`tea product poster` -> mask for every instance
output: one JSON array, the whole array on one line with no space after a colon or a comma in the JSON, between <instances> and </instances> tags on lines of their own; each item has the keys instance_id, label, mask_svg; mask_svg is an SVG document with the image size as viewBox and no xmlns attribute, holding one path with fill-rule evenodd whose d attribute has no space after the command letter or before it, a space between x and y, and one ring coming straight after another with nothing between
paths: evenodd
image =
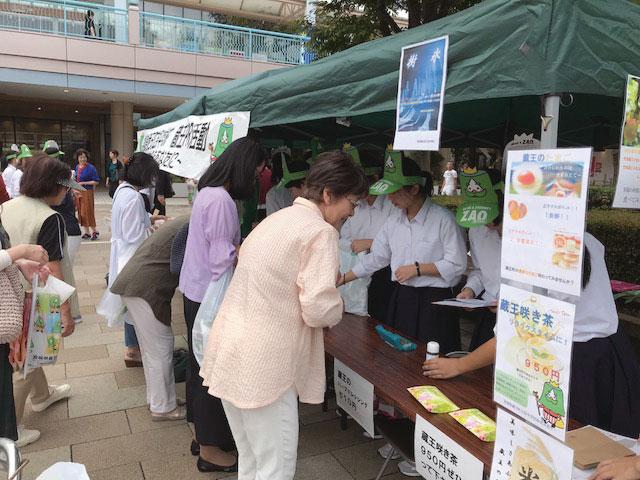
<instances>
[{"instance_id":1,"label":"tea product poster","mask_svg":"<svg viewBox=\"0 0 640 480\"><path fill-rule=\"evenodd\" d=\"M412 150L435 151L439 149L447 67L448 37L444 36L402 48L399 77L397 101L396 122L396 129L393 150Z\"/></svg>"},{"instance_id":2,"label":"tea product poster","mask_svg":"<svg viewBox=\"0 0 640 480\"><path fill-rule=\"evenodd\" d=\"M511 414L498 408L497 413L497 434L492 463L490 480L555 480L572 478L573 450L559 441L528 425L524 422Z\"/></svg>"},{"instance_id":3,"label":"tea product poster","mask_svg":"<svg viewBox=\"0 0 640 480\"><path fill-rule=\"evenodd\" d=\"M502 284L500 292L496 329L497 343L494 384L494 400L542 430L555 437L564 440L568 415L572 339L575 309L575 305Z\"/></svg>"},{"instance_id":4,"label":"tea product poster","mask_svg":"<svg viewBox=\"0 0 640 480\"><path fill-rule=\"evenodd\" d=\"M631 208L640 209L640 87L640 77L628 75L625 96L625 106L620 145L620 154L618 176L613 204L613 208Z\"/></svg>"},{"instance_id":5,"label":"tea product poster","mask_svg":"<svg viewBox=\"0 0 640 480\"><path fill-rule=\"evenodd\" d=\"M191 116L151 129L138 131L138 150L152 155L159 164L160 169L181 177L199 179L212 162L216 160L233 141L247 135L250 121L250 112L228 112L219 114L200 116Z\"/></svg>"},{"instance_id":6,"label":"tea product poster","mask_svg":"<svg viewBox=\"0 0 640 480\"><path fill-rule=\"evenodd\" d=\"M592 148L579 149L527 150L510 152L507 167L503 220L501 268L501 277L519 282L576 296L580 296L581 286L583 248L589 167Z\"/></svg>"}]
</instances>

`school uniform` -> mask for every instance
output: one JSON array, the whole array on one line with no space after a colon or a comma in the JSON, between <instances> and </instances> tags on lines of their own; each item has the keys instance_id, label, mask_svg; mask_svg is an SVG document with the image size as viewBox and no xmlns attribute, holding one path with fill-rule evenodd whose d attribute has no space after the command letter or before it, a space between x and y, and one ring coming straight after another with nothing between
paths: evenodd
<instances>
[{"instance_id":1,"label":"school uniform","mask_svg":"<svg viewBox=\"0 0 640 480\"><path fill-rule=\"evenodd\" d=\"M499 296L500 286L501 237L497 231L482 226L470 228L468 232L473 269L468 274L467 281L464 288L470 288L474 293L476 297L486 300L497 300ZM476 323L469 347L469 351L473 351L487 341L494 337L494 329L496 321L496 315L488 309L483 309L479 312L475 312L474 318Z\"/></svg>"},{"instance_id":2,"label":"school uniform","mask_svg":"<svg viewBox=\"0 0 640 480\"><path fill-rule=\"evenodd\" d=\"M628 437L637 438L640 433L640 368L637 357L628 337L620 325L604 256L605 250L604 245L587 232L584 238L584 245L589 250L591 262L591 271L589 280L576 305L572 353L569 416L585 425L590 424ZM551 297L570 302L572 297L564 294L550 293Z\"/></svg>"},{"instance_id":3,"label":"school uniform","mask_svg":"<svg viewBox=\"0 0 640 480\"><path fill-rule=\"evenodd\" d=\"M416 276L402 284L397 284L391 298L386 323L421 342L439 341L441 352L446 353L460 349L459 319L455 310L433 305L432 302L449 298L454 295L454 288L459 282L466 269L467 261L465 238L454 217L446 208L436 205L427 198L418 213L411 221L403 210L398 215L389 217L374 240L370 253L364 256L359 264L352 269L357 278L363 278L387 266L391 266L392 280L396 281L395 272L400 266L413 265L416 261L420 263L434 263L441 276Z\"/></svg>"},{"instance_id":4,"label":"school uniform","mask_svg":"<svg viewBox=\"0 0 640 480\"><path fill-rule=\"evenodd\" d=\"M266 215L268 216L282 209L293 205L293 199L289 190L282 185L276 185L268 191L265 198L266 206Z\"/></svg>"},{"instance_id":5,"label":"school uniform","mask_svg":"<svg viewBox=\"0 0 640 480\"><path fill-rule=\"evenodd\" d=\"M350 271L351 264L347 265L346 257L350 255L356 257L351 248L352 241L362 239L374 239L390 215L396 215L401 213L386 196L377 196L371 206L366 199L360 200L353 216L347 219L340 230L341 272ZM371 316L377 319L382 319L386 318L390 298L394 285L391 280L391 271L389 266L377 271L370 278L355 280L360 284L355 289L353 283L339 288L345 302L345 312ZM363 296L356 302L360 308L363 304L366 311L353 311L348 297L343 294L343 288L351 288L351 295L358 295Z\"/></svg>"}]
</instances>

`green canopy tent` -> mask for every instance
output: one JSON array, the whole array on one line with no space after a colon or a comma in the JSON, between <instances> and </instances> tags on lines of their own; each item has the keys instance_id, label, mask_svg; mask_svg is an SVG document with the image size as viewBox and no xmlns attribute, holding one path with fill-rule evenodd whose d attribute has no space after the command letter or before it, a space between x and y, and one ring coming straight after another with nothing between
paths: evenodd
<instances>
[{"instance_id":1,"label":"green canopy tent","mask_svg":"<svg viewBox=\"0 0 640 480\"><path fill-rule=\"evenodd\" d=\"M558 146L585 145L605 146L618 144L623 104L622 100L627 73L640 74L640 37L636 34L640 19L640 8L626 0L488 0L461 12L399 34L365 43L307 65L270 71L223 84L163 115L140 121L140 128L150 128L194 114L198 115L228 111L251 111L251 127L262 128L267 136L288 139L303 139L315 136L340 141L388 143L393 138L400 53L404 46L447 34L450 40L443 124L443 146L476 145L502 147L516 132L539 131L544 95L566 93L560 113ZM335 121L344 116L346 126Z\"/></svg>"}]
</instances>

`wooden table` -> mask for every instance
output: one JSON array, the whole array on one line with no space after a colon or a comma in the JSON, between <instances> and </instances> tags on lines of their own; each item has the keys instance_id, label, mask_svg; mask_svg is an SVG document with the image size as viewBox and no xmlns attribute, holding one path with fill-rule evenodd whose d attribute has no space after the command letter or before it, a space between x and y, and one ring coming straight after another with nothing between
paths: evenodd
<instances>
[{"instance_id":1,"label":"wooden table","mask_svg":"<svg viewBox=\"0 0 640 480\"><path fill-rule=\"evenodd\" d=\"M436 380L423 376L421 367L426 355L426 345L418 344L417 350L412 352L399 352L382 341L373 328L379 323L369 318L345 314L342 321L335 327L325 332L325 349L328 354L339 360L374 385L375 394L385 402L398 408L402 413L414 421L417 413L484 463L486 474L490 471L494 443L481 441L448 414L431 414L408 392L407 388L420 385L433 385L437 387L461 409L477 408L491 418L496 419L496 405L492 400L493 378L493 369L489 367L448 380Z\"/></svg>"}]
</instances>

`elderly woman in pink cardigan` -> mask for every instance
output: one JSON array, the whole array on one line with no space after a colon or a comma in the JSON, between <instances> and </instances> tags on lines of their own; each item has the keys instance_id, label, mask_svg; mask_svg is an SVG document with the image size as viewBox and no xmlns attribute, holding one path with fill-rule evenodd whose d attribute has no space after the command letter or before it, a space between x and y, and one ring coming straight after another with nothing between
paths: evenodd
<instances>
[{"instance_id":1,"label":"elderly woman in pink cardigan","mask_svg":"<svg viewBox=\"0 0 640 480\"><path fill-rule=\"evenodd\" d=\"M293 480L296 466L298 439L298 401L315 404L323 403L325 387L323 328L337 324L342 319L343 303L335 286L338 273L338 231L345 219L353 214L356 203L366 192L366 179L361 169L344 152L334 151L321 154L309 172L304 193L292 206L278 211L259 224L242 245L235 273L212 327L200 374L210 394L221 398L238 450L238 480L268 479L273 480Z\"/></svg>"}]
</instances>

